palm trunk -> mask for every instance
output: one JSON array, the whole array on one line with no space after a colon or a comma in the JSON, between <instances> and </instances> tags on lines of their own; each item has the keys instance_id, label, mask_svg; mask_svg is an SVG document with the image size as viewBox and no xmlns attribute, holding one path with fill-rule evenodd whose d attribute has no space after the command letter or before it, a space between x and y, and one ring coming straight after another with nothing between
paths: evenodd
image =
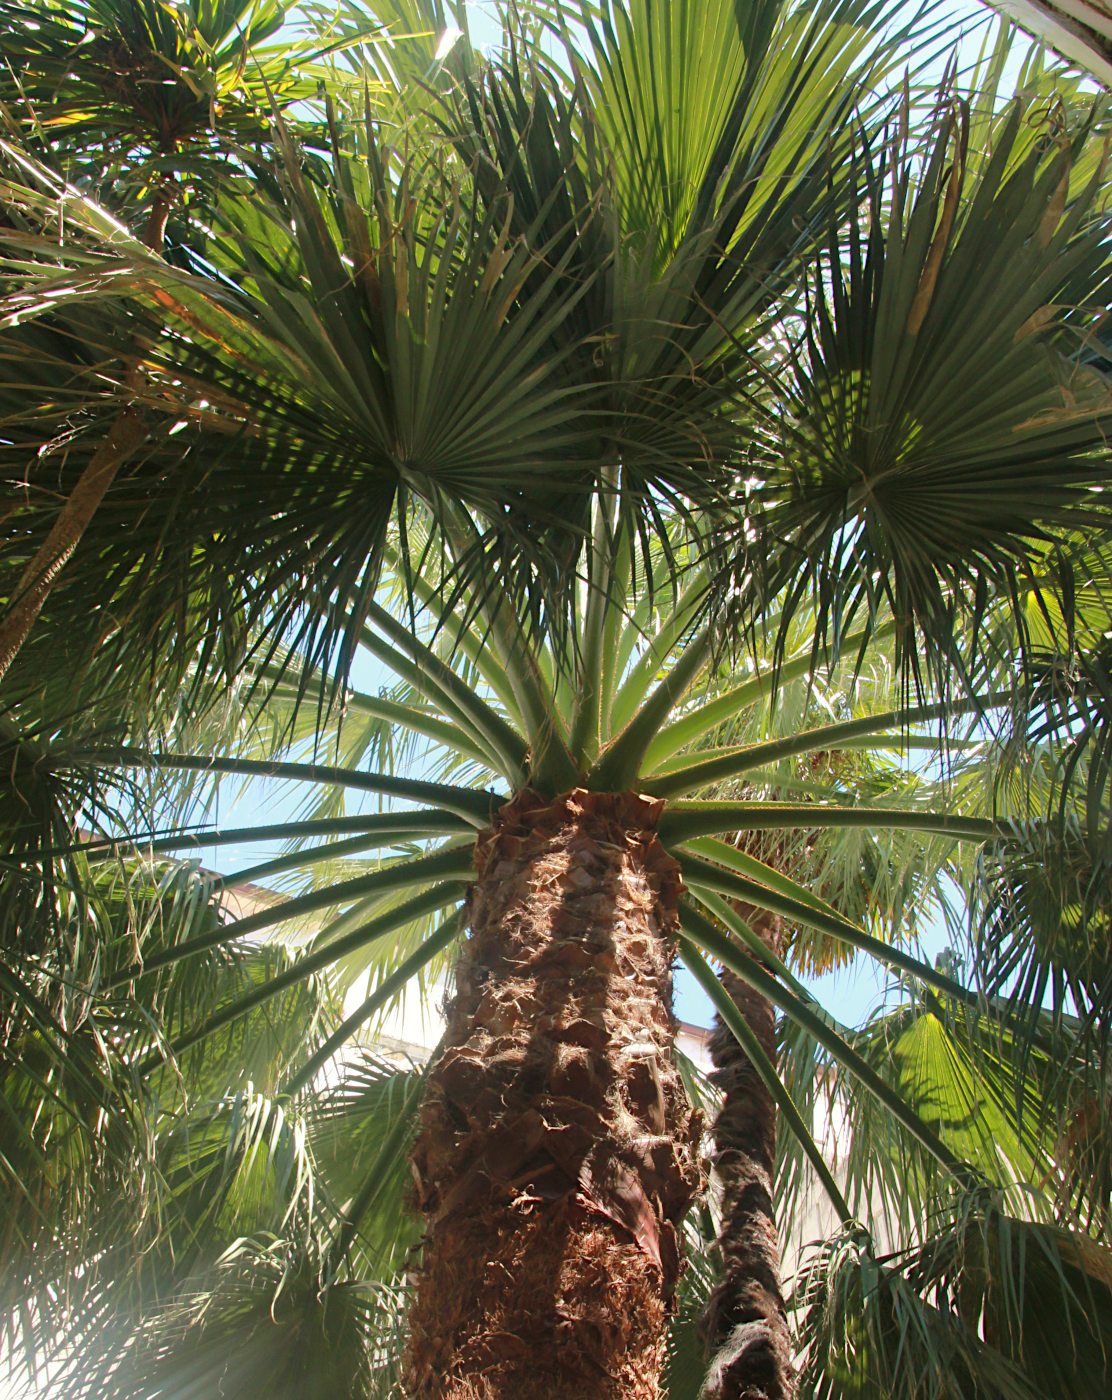
<instances>
[{"instance_id":1,"label":"palm trunk","mask_svg":"<svg viewBox=\"0 0 1112 1400\"><path fill-rule=\"evenodd\" d=\"M710 1048L715 1069L712 1078L724 1095L713 1130L716 1169L722 1188L723 1226L719 1241L723 1272L705 1313L704 1326L712 1361L700 1400L792 1400L795 1394L792 1349L781 1286L779 1245L773 1202L773 1179L777 1117L775 1103L729 1029L717 1020ZM775 1012L771 1003L736 976L724 970L721 981L772 1062L776 1061ZM777 916L746 909L750 924L772 950L779 952L780 921Z\"/></svg>"},{"instance_id":2,"label":"palm trunk","mask_svg":"<svg viewBox=\"0 0 1112 1400\"><path fill-rule=\"evenodd\" d=\"M461 956L443 1050L431 1071L412 1165L427 1232L408 1329L407 1395L422 1400L653 1400L660 1394L669 1310L680 1266L676 1231L698 1184L697 1144L700 1128L674 1065L670 942L680 885L677 867L653 834L661 804L633 795L594 794L579 789L548 804L528 791L509 804L478 843L469 912L471 935Z\"/></svg>"}]
</instances>

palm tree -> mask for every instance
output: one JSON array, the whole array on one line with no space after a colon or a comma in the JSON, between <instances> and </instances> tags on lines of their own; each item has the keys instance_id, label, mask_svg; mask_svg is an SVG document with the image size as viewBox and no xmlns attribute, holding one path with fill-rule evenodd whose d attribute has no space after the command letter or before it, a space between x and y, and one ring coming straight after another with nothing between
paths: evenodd
<instances>
[{"instance_id":1,"label":"palm tree","mask_svg":"<svg viewBox=\"0 0 1112 1400\"><path fill-rule=\"evenodd\" d=\"M909 953L868 933L812 891L714 832L859 832L890 852L886 831L909 830L947 846L958 836L978 845L996 829L993 820L938 809L936 785L921 778L887 806L812 785L806 802L747 799L695 798L712 763L723 778L788 778L796 756L864 743L897 754L901 712L874 703L783 738L707 747L726 714L763 713L769 678L757 672L706 701L707 656L698 639L684 641L683 611L627 590L628 613L608 613L597 768L626 734L648 744L630 798L592 800L590 769L579 789L548 799L536 785L513 792L514 757L548 739L549 763L564 763L576 717L591 700L585 659L573 674L550 648L529 644L495 611L487 637L438 599L435 579L407 579L371 613L363 644L398 676L393 688L349 695L335 764L314 763L312 725L284 758L159 752L162 769L304 779L320 792L314 806L282 831L299 843L292 852L237 873L254 881L299 868L304 874L288 901L143 955L143 976L156 977L310 916L324 924L284 973L188 1023L146 1061L146 1073L164 1073L164 1055L187 1058L308 976L334 966L343 985L367 975L366 989L340 1024L318 1038L276 1088L276 1102L295 1119L313 1102L323 1066L419 972L441 966L459 936L461 900L473 933L462 948L445 1040L427 1075L414 1158L425 1209L435 1220L407 1318L410 1386L450 1384L480 1347L488 1377L493 1317L511 1334L535 1337L528 1359L500 1357L507 1393L527 1366L538 1387L589 1383L582 1347L547 1346L546 1328L566 1337L571 1306L588 1294L603 1238L609 1289L640 1289L642 1328L655 1290L659 1349L677 1256L667 1251L693 1182L686 1101L672 1063L666 998L608 966L632 960L607 915L577 928L577 900L660 909L661 896L629 876L598 889L593 861L629 862L650 844L612 816L617 801L660 806L656 836L665 879L678 860L688 891L676 907L681 955L701 978L784 1114L797 1154L805 1154L847 1222L849 1188L872 1195L881 1143L891 1157L881 1196L905 1223L904 1240L926 1235L949 1198L1008 1201L1014 1230L1023 1228L1025 1186L1049 1157L1045 1135L1032 1140L1030 1081L1018 1101L993 1050L1000 1026L977 998ZM851 1032L826 1016L735 910L742 900L916 975L945 1045L913 1079L882 1034ZM202 1338L209 1364L231 1364L236 1298L203 1279L169 1300L170 1340L155 1325L113 1393L146 1394L137 1378L157 1355L182 1360ZM815 1052L840 1066L860 1122L872 1116L882 1127L861 1133L861 1159L838 1184L803 1121L815 1092ZM796 1037L790 1094L702 958L709 951L786 1012ZM397 1200L400 1137L388 1131L337 1224L341 1239L376 1233L374 1202ZM511 904L509 949L480 918L484 865L476 871L472 832L494 823L478 840L479 862L502 840L495 894ZM581 1231L590 1243L508 1269L509 1251L524 1252L544 1226ZM956 1310L944 1319L985 1377L1010 1363ZM89 1348L66 1375L69 1394L104 1393L106 1358ZM810 690L807 636L779 668L784 702ZM388 794L406 802L401 810L344 810L339 791ZM939 1110L940 1093L961 1095L982 1136L969 1138L964 1115ZM932 1305L905 1285L904 1312L929 1323ZM611 1374L623 1364L618 1326L602 1337ZM859 679L849 695L888 694L892 676ZM654 947L662 940L623 913L620 932ZM592 843L584 812L607 813L605 841ZM158 840L180 850L217 834L192 831ZM627 1376L644 1361L645 1333L630 1338ZM382 771L391 751L419 778ZM406 594L414 588L423 623L414 630ZM301 679L288 673L281 686L293 706ZM648 1026L629 1014L633 998L643 1001ZM600 1310L583 1323L598 1346ZM567 841L578 842L575 864L560 859ZM349 1277L315 1263L308 1276ZM983 784L962 803L984 807ZM985 1077L992 1118L977 1086ZM121 987L137 965L110 979Z\"/></svg>"},{"instance_id":2,"label":"palm tree","mask_svg":"<svg viewBox=\"0 0 1112 1400\"><path fill-rule=\"evenodd\" d=\"M180 206L190 205L189 230L196 229L234 150L266 139L268 112L311 97L315 90L314 64L356 35L326 45L288 36L267 47L287 20L284 0L225 0L213 5L164 5L142 0L76 0L36 7L8 0L0 7L0 22L9 38L0 75L0 98L28 135L30 148L73 186L96 192L141 226L140 241L155 253L163 252L168 221ZM9 595L0 628L0 680L29 634L49 593L124 464L140 450L147 436L137 363L125 374L115 415Z\"/></svg>"},{"instance_id":3,"label":"palm tree","mask_svg":"<svg viewBox=\"0 0 1112 1400\"><path fill-rule=\"evenodd\" d=\"M413 1165L427 1229L409 1325L408 1384L413 1395L658 1394L685 1210L698 1185L695 1121L670 1050L669 971L673 935L847 1223L851 1209L772 1062L704 960L707 953L778 1006L877 1102L922 1177L912 1213L921 1231L948 1196L1009 1190L1018 1165L949 1142L803 994L790 972L738 914L738 904L811 927L909 974L957 1007L987 1015L960 984L871 933L733 839L738 832L903 827L981 843L998 834L991 815L701 795L780 760L927 723L963 702L925 693L952 666L977 687L975 640L1056 588L1051 542L1063 540L1060 597L1069 605L1066 531L1103 528L1105 380L1086 359L1107 259L1089 112L1063 106L1047 133L1028 121L1030 97L996 114L948 103L925 135L904 119L892 144L854 127L853 105L889 62L856 9L694 4L578 12L561 31L566 62L514 48L503 67L472 64L413 121L396 94L368 121L333 120L332 153L316 159L279 126L276 151L216 208L204 261L182 273L114 231L110 253L87 205L72 241L35 236L60 192L24 155L10 184L8 356L19 355L32 390L61 359L74 366L72 398L10 391L4 429L13 460L65 421L70 472L90 453L106 414L88 381L127 383L139 335L155 426L115 516L100 510L51 605L49 638L94 600L123 663L170 634L196 678L218 650L206 604L216 597L241 630L229 653L255 691L317 692L366 716L375 766L166 748L92 750L102 766L150 762L163 771L286 775L407 803L384 813L315 816L299 834L341 837L306 860L417 841L416 851L115 968L108 992L312 912L338 910L311 952L242 997L174 1028L132 1067L149 1075L336 959L382 950L376 987L280 1087L278 1110L305 1094L341 1043L455 939L464 889L466 940L444 1045L428 1075ZM700 750L724 719L841 655L858 660L891 614L898 673L922 687L922 703L839 720L776 741ZM333 1249L304 1249L287 1273L330 1294L381 1185L372 1175L349 1203ZM719 646L723 621L774 646L770 673L731 679ZM402 679L401 695L345 696L341 679L359 645ZM20 716L56 693L58 670L41 646L23 665ZM442 744L446 771L389 762L396 732ZM1002 1353L954 1310L943 1321L986 1375ZM198 1298L237 1302L242 1254ZM929 1320L923 1293L903 1288L900 1305ZM140 503L136 540L118 537Z\"/></svg>"}]
</instances>

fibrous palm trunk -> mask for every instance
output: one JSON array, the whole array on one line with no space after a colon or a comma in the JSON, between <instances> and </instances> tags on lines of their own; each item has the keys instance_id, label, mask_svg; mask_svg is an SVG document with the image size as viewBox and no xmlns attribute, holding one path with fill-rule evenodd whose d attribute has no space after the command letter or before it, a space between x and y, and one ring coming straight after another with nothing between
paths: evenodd
<instances>
[{"instance_id":1,"label":"fibrous palm trunk","mask_svg":"<svg viewBox=\"0 0 1112 1400\"><path fill-rule=\"evenodd\" d=\"M413 1168L427 1229L409 1325L407 1388L414 1400L652 1400L660 1394L668 1313L680 1266L676 1231L698 1184L698 1123L674 1065L670 942L680 885L677 868L653 834L661 804L640 797L575 791L548 803L527 791L507 806L478 844L469 912L470 936L460 960L443 1049L430 1073Z\"/></svg>"},{"instance_id":2,"label":"fibrous palm trunk","mask_svg":"<svg viewBox=\"0 0 1112 1400\"><path fill-rule=\"evenodd\" d=\"M712 1077L724 1097L713 1128L716 1170L722 1192L721 1275L703 1318L712 1359L701 1400L791 1400L795 1393L791 1343L780 1278L780 1255L773 1196L773 1181L777 1116L774 1101L730 1030L717 1019L709 1050L715 1067ZM776 1061L775 1009L769 1001L735 975L724 970L721 981L772 1063ZM781 933L779 917L746 909L750 924L772 950L778 952Z\"/></svg>"}]
</instances>

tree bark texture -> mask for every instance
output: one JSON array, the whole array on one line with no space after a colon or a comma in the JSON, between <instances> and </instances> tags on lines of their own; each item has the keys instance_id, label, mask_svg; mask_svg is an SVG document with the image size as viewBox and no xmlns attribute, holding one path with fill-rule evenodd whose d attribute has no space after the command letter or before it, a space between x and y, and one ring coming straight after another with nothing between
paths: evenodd
<instances>
[{"instance_id":1,"label":"tree bark texture","mask_svg":"<svg viewBox=\"0 0 1112 1400\"><path fill-rule=\"evenodd\" d=\"M780 1278L780 1255L773 1196L777 1116L775 1103L732 1033L718 1018L709 1048L715 1068L711 1077L722 1093L722 1104L713 1128L716 1170L722 1190L723 1225L719 1241L723 1270L703 1319L712 1360L700 1400L792 1400L796 1392L792 1348ZM721 981L773 1064L777 1058L775 1012L772 1003L731 972L723 970ZM779 952L781 929L778 916L747 908L745 913L752 928L772 950Z\"/></svg>"},{"instance_id":2,"label":"tree bark texture","mask_svg":"<svg viewBox=\"0 0 1112 1400\"><path fill-rule=\"evenodd\" d=\"M27 637L56 579L71 556L120 468L146 437L147 430L139 411L129 407L116 420L108 436L89 461L70 495L65 501L45 540L26 567L11 596L9 608L0 625L0 681L4 676Z\"/></svg>"},{"instance_id":3,"label":"tree bark texture","mask_svg":"<svg viewBox=\"0 0 1112 1400\"><path fill-rule=\"evenodd\" d=\"M701 1125L682 1088L672 1050L671 956L680 877L653 832L663 804L632 794L595 794L578 789L550 803L527 791L505 807L476 846L477 877L468 904L470 936L461 955L443 1050L431 1070L412 1166L427 1229L409 1325L406 1392L415 1400L655 1400L659 1396L669 1311L680 1267L677 1230L699 1184L698 1143Z\"/></svg>"}]
</instances>

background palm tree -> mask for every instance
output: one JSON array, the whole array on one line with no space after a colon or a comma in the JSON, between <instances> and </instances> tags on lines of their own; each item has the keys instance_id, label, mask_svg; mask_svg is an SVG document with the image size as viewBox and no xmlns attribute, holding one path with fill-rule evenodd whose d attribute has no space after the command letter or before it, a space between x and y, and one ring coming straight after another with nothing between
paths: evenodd
<instances>
[{"instance_id":1,"label":"background palm tree","mask_svg":"<svg viewBox=\"0 0 1112 1400\"><path fill-rule=\"evenodd\" d=\"M269 114L315 95L321 58L360 36L325 43L289 35L268 46L286 22L288 6L280 0L229 0L209 6L168 6L141 0L95 0L31 6L7 1L0 9L0 23L10 38L0 70L0 94L10 124L68 183L127 213L146 248L162 253L169 219L178 210L178 237L196 235L233 151L267 141ZM48 534L22 569L0 621L0 680L26 639L48 595L122 467L142 446L149 432L142 411L140 356L146 340L141 336L132 347L114 417L58 511Z\"/></svg>"},{"instance_id":2,"label":"background palm tree","mask_svg":"<svg viewBox=\"0 0 1112 1400\"><path fill-rule=\"evenodd\" d=\"M528 21L500 66L463 47L428 91L419 63L352 60L376 84L360 117L339 74L326 146L307 145L278 122L273 152L243 152L185 269L155 256L62 187L32 152L8 149L6 355L22 376L5 388L5 450L22 471L49 441L76 472L143 366L145 455L97 517L7 686L15 745L64 736L74 771L270 774L313 781L328 795L291 837L335 838L252 873L312 866L322 879L278 908L179 937L97 965L88 1016L137 1019L123 1063L156 1127L147 1156L182 1208L217 1222L184 1257L168 1225L169 1268L137 1295L111 1241L85 1251L55 1331L68 1393L140 1393L197 1360L196 1385L228 1367L244 1327L263 1349L276 1294L359 1387L389 1376L384 1341L365 1288L406 1246L376 1243L397 1199L405 1118L393 1114L367 1171L313 1170L298 1136L341 1045L454 942L465 885L471 926L445 1045L428 1077L414 1161L429 1228L408 1325L410 1390L448 1395L483 1374L492 1390L658 1393L686 1204L697 1184L693 1120L670 1049L667 934L678 940L848 1229L812 1276L808 1358L823 1385L914 1390L925 1371L1025 1394L1023 1323L1003 1238L1039 1240L1071 1326L1092 1325L1069 1283L1076 1250L1099 1287L1101 1246L1045 1230L1017 1185L1050 1155L1022 1110L1041 1085L1016 1066L1014 1017L859 924L736 840L737 832L907 828L980 844L1002 835L993 813L870 804L705 796L709 787L806 755L1001 706L1039 605L1072 626L1089 569L1074 540L1104 527L1106 389L1095 317L1108 278L1098 140L1102 111L1069 90L1044 108L1037 64L1020 100L997 111L998 52L977 101L896 105L890 142L874 95L899 50L878 43L873 10L696 4L551 12L543 49ZM1002 1151L929 1108L939 1082L908 1077L891 1038L835 1026L738 914L739 904L808 926L916 978L947 1046L964 1043L1011 1136ZM326 967L341 987L361 958L373 977L361 1007L315 1011L307 1051L266 1070L271 1095L215 1082L163 1116L151 1084ZM894 640L893 669L921 702L723 749L721 722L844 659L851 669ZM160 979L320 910L335 912L310 950L233 998L161 1000ZM880 1111L890 1156L837 1181L805 1125L822 1056ZM795 1030L783 1080L705 961L707 953L785 1012ZM905 1257L886 1262L848 1220L875 1188L895 1203ZM130 751L96 736L79 748L75 698L107 679ZM38 906L53 854L14 821L8 855ZM360 646L400 678L397 694L348 694L344 682ZM722 642L732 634L773 649L768 669L739 680ZM336 793L354 788L407 804L381 813L335 813ZM174 1164L173 1151L210 1142L229 1178ZM51 515L33 503L14 516L13 552L25 551ZM29 1313L33 1350L52 1334L43 1305ZM232 678L216 737L199 722ZM76 1340L111 1315L105 1351Z\"/></svg>"}]
</instances>

